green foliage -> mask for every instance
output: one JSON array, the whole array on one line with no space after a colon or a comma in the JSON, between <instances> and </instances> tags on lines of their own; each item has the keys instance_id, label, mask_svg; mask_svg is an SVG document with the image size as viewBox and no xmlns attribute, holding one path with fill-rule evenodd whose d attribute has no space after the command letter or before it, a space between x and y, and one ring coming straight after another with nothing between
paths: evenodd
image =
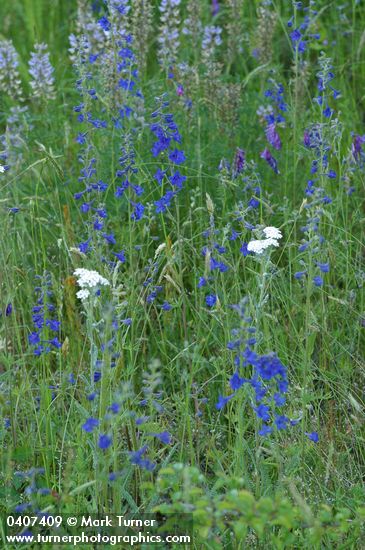
<instances>
[{"instance_id":1,"label":"green foliage","mask_svg":"<svg viewBox=\"0 0 365 550\"><path fill-rule=\"evenodd\" d=\"M294 492L297 502L280 494L274 497L263 497L256 499L252 493L243 489L243 479L220 475L213 489L209 490L207 481L198 469L180 464L174 464L161 470L155 484L162 503L155 506L155 511L177 517L182 522L191 515L194 528L195 544L210 548L228 548L233 536L244 545L254 548L262 548L271 547L279 550L296 547L317 548L327 547L336 548L355 548L358 541L364 537L364 509L360 500L353 511L345 507L321 505L316 509L312 509Z\"/></svg>"}]
</instances>

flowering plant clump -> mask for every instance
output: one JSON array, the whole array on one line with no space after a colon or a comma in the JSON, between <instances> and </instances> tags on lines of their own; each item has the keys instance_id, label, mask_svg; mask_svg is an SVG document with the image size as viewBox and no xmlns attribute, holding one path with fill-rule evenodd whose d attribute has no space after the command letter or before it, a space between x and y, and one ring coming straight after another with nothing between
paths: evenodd
<instances>
[{"instance_id":1,"label":"flowering plant clump","mask_svg":"<svg viewBox=\"0 0 365 550\"><path fill-rule=\"evenodd\" d=\"M240 329L235 329L231 332L234 339L227 344L228 349L234 352L234 359L235 371L230 380L230 386L234 393L227 396L219 396L216 408L220 410L231 400L244 384L248 384L254 389L254 400L252 404L253 410L262 423L258 433L263 436L272 433L274 426L278 430L284 430L291 422L289 418L280 412L280 408L286 404L286 394L289 388L287 370L276 355L272 353L264 355L260 355L254 351L257 341L255 336L256 328L251 324L253 319L246 314L247 300L243 300L240 304L232 307L238 312L242 323ZM267 228L269 233L275 233L276 228ZM251 370L251 376L247 375ZM297 424L295 420L291 424Z\"/></svg>"},{"instance_id":2,"label":"flowering plant clump","mask_svg":"<svg viewBox=\"0 0 365 550\"><path fill-rule=\"evenodd\" d=\"M28 343L32 346L34 355L39 356L45 353L49 353L53 349L60 349L62 344L59 340L59 336L61 327L61 322L55 316L56 308L52 301L53 295L51 274L48 271L41 276L35 276L38 284L34 289L37 297L36 304L32 309L32 316L33 330L28 336Z\"/></svg>"}]
</instances>

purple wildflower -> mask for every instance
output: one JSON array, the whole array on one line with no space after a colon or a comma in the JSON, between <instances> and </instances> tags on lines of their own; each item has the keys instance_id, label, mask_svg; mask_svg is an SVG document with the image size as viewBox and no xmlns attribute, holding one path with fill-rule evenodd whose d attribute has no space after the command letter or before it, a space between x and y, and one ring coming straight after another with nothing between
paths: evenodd
<instances>
[{"instance_id":1,"label":"purple wildflower","mask_svg":"<svg viewBox=\"0 0 365 550\"><path fill-rule=\"evenodd\" d=\"M266 128L266 132L265 130L267 140L275 149L280 150L282 147L282 145L280 137L276 130L276 126L275 123L270 123Z\"/></svg>"},{"instance_id":2,"label":"purple wildflower","mask_svg":"<svg viewBox=\"0 0 365 550\"><path fill-rule=\"evenodd\" d=\"M280 174L279 173L276 160L272 155L268 148L264 148L266 149L260 154L260 157L264 159L273 170L276 174Z\"/></svg>"}]
</instances>

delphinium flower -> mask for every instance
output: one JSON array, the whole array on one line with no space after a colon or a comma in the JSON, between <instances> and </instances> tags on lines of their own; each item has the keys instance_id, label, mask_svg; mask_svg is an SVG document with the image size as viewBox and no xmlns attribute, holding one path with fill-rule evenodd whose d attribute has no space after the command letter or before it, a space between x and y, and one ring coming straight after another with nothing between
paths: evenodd
<instances>
[{"instance_id":1,"label":"delphinium flower","mask_svg":"<svg viewBox=\"0 0 365 550\"><path fill-rule=\"evenodd\" d=\"M135 162L135 154L133 144L133 140L132 135L128 134L124 136L124 143L121 148L121 154L119 158L119 167L115 173L117 184L115 193L115 197L119 199L123 197L127 196L131 212L130 216L132 221L137 222L143 218L145 207L141 201L141 197L144 193L144 189L141 185L134 182L133 179L138 172L138 169Z\"/></svg>"},{"instance_id":2,"label":"delphinium flower","mask_svg":"<svg viewBox=\"0 0 365 550\"><path fill-rule=\"evenodd\" d=\"M76 61L79 44L80 36L83 35L88 47L89 61L95 62L105 47L106 37L105 31L100 26L94 16L93 11L89 3L89 0L78 0L77 5L76 31L69 36L70 49L69 47L70 58L73 63Z\"/></svg>"},{"instance_id":3,"label":"delphinium flower","mask_svg":"<svg viewBox=\"0 0 365 550\"><path fill-rule=\"evenodd\" d=\"M232 168L232 174L233 178L237 178L237 176L243 172L245 166L246 158L245 152L242 148L237 147L234 158Z\"/></svg>"},{"instance_id":4,"label":"delphinium flower","mask_svg":"<svg viewBox=\"0 0 365 550\"><path fill-rule=\"evenodd\" d=\"M150 305L156 302L158 297L160 296L163 290L163 286L157 282L157 279L159 271L159 264L156 260L156 254L154 261L149 260L147 264L144 268L144 271L146 275L142 284L143 290L143 298L146 304Z\"/></svg>"},{"instance_id":5,"label":"delphinium flower","mask_svg":"<svg viewBox=\"0 0 365 550\"><path fill-rule=\"evenodd\" d=\"M282 147L282 143L277 128L285 126L285 119L284 114L287 110L287 105L284 98L284 88L282 84L277 84L272 78L270 81L270 86L265 92L265 97L268 101L268 105L262 106L258 109L257 113L265 126L265 134L269 145L279 151ZM272 155L268 147L266 147L264 151L260 155L277 174L278 170L277 162Z\"/></svg>"},{"instance_id":6,"label":"delphinium flower","mask_svg":"<svg viewBox=\"0 0 365 550\"><path fill-rule=\"evenodd\" d=\"M253 46L252 55L262 63L268 63L271 61L273 52L273 38L277 21L277 15L276 11L272 9L272 5L268 5L264 4L259 6L257 12L257 24L253 40Z\"/></svg>"},{"instance_id":7,"label":"delphinium flower","mask_svg":"<svg viewBox=\"0 0 365 550\"><path fill-rule=\"evenodd\" d=\"M212 0L211 7L211 9L213 17L214 17L219 13L220 9L219 0Z\"/></svg>"},{"instance_id":8,"label":"delphinium flower","mask_svg":"<svg viewBox=\"0 0 365 550\"><path fill-rule=\"evenodd\" d=\"M256 328L252 325L253 319L247 314L248 299L243 299L241 303L232 307L238 314L241 320L240 327L232 330L232 339L226 347L233 352L235 370L230 379L230 385L232 392L226 396L220 395L215 407L220 411L231 400L244 384L250 385L253 391L251 407L257 417L262 422L258 433L262 436L272 433L275 428L280 431L287 428L291 422L289 418L280 411L285 404L289 385L288 380L287 369L274 353L259 355L255 350L257 340L256 335Z\"/></svg>"},{"instance_id":9,"label":"delphinium flower","mask_svg":"<svg viewBox=\"0 0 365 550\"><path fill-rule=\"evenodd\" d=\"M299 114L305 108L305 104L311 73L311 65L309 52L311 51L310 42L320 40L320 36L317 26L318 13L315 7L315 0L310 0L309 6L305 6L305 2L297 2L293 1L294 13L287 23L288 40L292 49L293 57L293 66L294 77L291 81L293 90L294 103L292 112L294 124L295 129L297 126L297 121ZM318 48L317 44L313 44L313 49ZM296 171L294 171L294 180L296 180Z\"/></svg>"},{"instance_id":10,"label":"delphinium flower","mask_svg":"<svg viewBox=\"0 0 365 550\"><path fill-rule=\"evenodd\" d=\"M50 273L46 272L41 276L35 276L38 283L35 289L37 299L36 304L32 309L32 316L33 330L28 336L28 341L33 350L34 355L40 356L44 353L48 353L53 349L59 349L62 345L59 338L61 327L61 323L55 316L56 308L52 301L54 294L52 288L52 279Z\"/></svg>"},{"instance_id":11,"label":"delphinium flower","mask_svg":"<svg viewBox=\"0 0 365 550\"><path fill-rule=\"evenodd\" d=\"M205 299L205 304L208 308L212 308L216 306L218 302L217 289L219 283L218 274L225 274L230 268L228 263L224 256L227 252L227 248L224 241L219 244L218 239L220 232L215 226L214 215L214 205L209 195L207 195L206 202L209 215L209 228L203 232L203 237L206 241L206 245L203 246L201 252L204 259L205 267L204 275L199 277L197 281L197 287L204 293ZM227 239L227 235L224 234L223 239Z\"/></svg>"},{"instance_id":12,"label":"delphinium flower","mask_svg":"<svg viewBox=\"0 0 365 550\"><path fill-rule=\"evenodd\" d=\"M81 124L81 128L75 140L80 144L81 148L78 158L82 167L78 181L84 184L84 189L74 194L74 199L81 202L80 210L87 218L86 226L88 233L87 238L79 244L80 251L86 253L93 249L103 250L103 243L110 247L117 243L113 235L106 230L107 210L105 206L105 194L109 187L106 182L98 178L97 171L96 151L93 142L95 132L100 132L106 129L108 125L103 112L100 119L98 114L94 114L99 103L98 95L95 88L95 84L88 60L86 41L82 38L79 44L77 59L74 66L78 77L76 84L81 97L81 102L73 108L77 116L77 120Z\"/></svg>"},{"instance_id":13,"label":"delphinium flower","mask_svg":"<svg viewBox=\"0 0 365 550\"><path fill-rule=\"evenodd\" d=\"M153 471L157 465L152 461L144 456L148 450L148 446L146 445L137 450L129 452L129 457L131 464L139 467L148 471Z\"/></svg>"},{"instance_id":14,"label":"delphinium flower","mask_svg":"<svg viewBox=\"0 0 365 550\"><path fill-rule=\"evenodd\" d=\"M352 157L356 163L360 163L361 160L363 165L364 164L365 152L363 148L363 144L365 143L365 135L362 135L364 136L354 134L353 137L351 148Z\"/></svg>"},{"instance_id":15,"label":"delphinium flower","mask_svg":"<svg viewBox=\"0 0 365 550\"><path fill-rule=\"evenodd\" d=\"M98 443L98 447L103 450L105 450L109 448L112 443L112 437L107 434L100 434L99 436Z\"/></svg>"},{"instance_id":16,"label":"delphinium flower","mask_svg":"<svg viewBox=\"0 0 365 550\"><path fill-rule=\"evenodd\" d=\"M304 6L302 2L293 2L295 13L289 20L287 24L289 32L289 36L293 49L297 55L302 56L307 51L309 41L316 41L320 39L320 34L313 28L318 11L315 8L315 1L311 0L309 6ZM299 24L298 20L301 10L303 13L302 22Z\"/></svg>"},{"instance_id":17,"label":"delphinium flower","mask_svg":"<svg viewBox=\"0 0 365 550\"><path fill-rule=\"evenodd\" d=\"M87 237L79 245L80 252L86 253L92 250L98 254L101 261L125 262L125 255L114 234L108 227L108 214L106 202L109 184L98 176L101 159L97 164L97 158L94 134L99 133L106 136L111 126L115 127L114 138L119 135L122 142L119 166L116 172L116 197L126 196L132 220L137 221L143 217L144 205L139 201L144 189L138 183L133 181L131 176L137 172L134 161L134 152L132 134L138 115L138 105L143 98L138 86L138 74L135 57L131 48L132 38L126 31L126 18L129 10L127 2L107 1L107 10L97 23L107 36L105 46L100 55L100 62L96 66L90 59L88 43L81 38L76 58L75 67L78 75L77 86L82 101L74 108L81 127L75 140L83 147L79 156L82 167L79 179L84 185L84 189L75 193L74 198L81 203L79 208L86 218ZM104 100L98 100L101 93Z\"/></svg>"},{"instance_id":18,"label":"delphinium flower","mask_svg":"<svg viewBox=\"0 0 365 550\"><path fill-rule=\"evenodd\" d=\"M86 432L90 433L94 431L94 429L98 427L99 423L99 420L95 418L91 417L89 417L82 426L82 429Z\"/></svg>"},{"instance_id":19,"label":"delphinium flower","mask_svg":"<svg viewBox=\"0 0 365 550\"><path fill-rule=\"evenodd\" d=\"M353 132L351 134L351 145L343 162L342 173L342 179L345 184L345 190L348 195L352 195L356 189L355 184L359 179L357 176L363 173L365 165L365 150L364 146L365 142L365 135L361 136Z\"/></svg>"},{"instance_id":20,"label":"delphinium flower","mask_svg":"<svg viewBox=\"0 0 365 550\"><path fill-rule=\"evenodd\" d=\"M310 252L310 264L307 268L304 257L300 258L301 269L295 273L294 277L299 280L303 279L307 274L311 277L314 287L321 287L324 283L324 274L329 272L330 268L324 248L325 239L320 233L320 223L323 213L324 206L331 203L332 199L327 195L326 182L337 179L337 172L329 167L331 149L330 140L335 142L338 137L337 133L341 131L340 126L337 120L323 121L327 118L332 118L335 112L329 105L329 96L338 97L339 93L329 84L334 78L329 60L322 55L320 59L321 70L318 74L318 88L322 94L315 99L320 109L322 122L312 124L304 132L303 142L306 150L311 153L312 158L310 175L305 192L307 199L305 206L306 224L300 228L304 238L299 247L300 253Z\"/></svg>"},{"instance_id":21,"label":"delphinium flower","mask_svg":"<svg viewBox=\"0 0 365 550\"><path fill-rule=\"evenodd\" d=\"M181 0L162 0L159 7L160 15L160 33L158 39L159 46L158 51L158 57L162 68L166 70L176 62L180 41L179 31L180 23L180 8Z\"/></svg>"},{"instance_id":22,"label":"delphinium flower","mask_svg":"<svg viewBox=\"0 0 365 550\"><path fill-rule=\"evenodd\" d=\"M305 432L305 435L312 441L316 443L319 441L319 436L317 432L309 432L311 433Z\"/></svg>"},{"instance_id":23,"label":"delphinium flower","mask_svg":"<svg viewBox=\"0 0 365 550\"><path fill-rule=\"evenodd\" d=\"M129 34L129 19L128 15L130 10L129 0L104 0L107 9L107 13L98 19L98 23L105 32L107 37L110 38Z\"/></svg>"},{"instance_id":24,"label":"delphinium flower","mask_svg":"<svg viewBox=\"0 0 365 550\"><path fill-rule=\"evenodd\" d=\"M156 139L154 142L151 150L153 157L159 159L159 166L154 176L154 178L162 192L160 198L154 202L156 214L164 214L170 207L173 200L179 192L183 189L183 185L186 180L186 176L181 171L186 159L184 151L179 148L182 139L172 114L165 112L170 103L163 98L156 98L159 107L152 114L153 121L150 125L150 129Z\"/></svg>"},{"instance_id":25,"label":"delphinium flower","mask_svg":"<svg viewBox=\"0 0 365 550\"><path fill-rule=\"evenodd\" d=\"M78 201L83 201L80 206L80 210L83 214L88 215L88 235L87 239L79 243L79 250L85 254L89 251L95 248L96 244L100 243L104 238L104 242L109 245L114 245L116 242L112 233L108 234L105 230L105 221L107 217L107 211L103 200L103 195L108 188L108 184L97 178L96 169L96 158L92 156L94 149L91 143L86 143L81 154L79 156L79 161L82 166L81 173L79 177L79 182L84 182L84 189L74 194L74 198Z\"/></svg>"},{"instance_id":26,"label":"delphinium flower","mask_svg":"<svg viewBox=\"0 0 365 550\"><path fill-rule=\"evenodd\" d=\"M38 100L50 100L55 98L55 87L54 89L55 80L53 75L54 71L49 58L48 47L45 43L34 45L35 51L31 53L31 57L29 61L29 72L32 79L30 82L34 98Z\"/></svg>"},{"instance_id":27,"label":"delphinium flower","mask_svg":"<svg viewBox=\"0 0 365 550\"><path fill-rule=\"evenodd\" d=\"M320 107L324 117L329 119L333 117L334 113L334 109L331 108L330 103L330 98L336 99L340 97L340 91L334 88L331 83L335 76L332 70L331 59L326 57L324 53L322 52L319 59L320 70L317 74L318 83L317 86L319 93L319 95L313 99Z\"/></svg>"},{"instance_id":28,"label":"delphinium flower","mask_svg":"<svg viewBox=\"0 0 365 550\"><path fill-rule=\"evenodd\" d=\"M279 174L278 165L276 158L271 154L270 150L266 147L259 156L263 159L264 159L276 174Z\"/></svg>"},{"instance_id":29,"label":"delphinium flower","mask_svg":"<svg viewBox=\"0 0 365 550\"><path fill-rule=\"evenodd\" d=\"M19 70L19 56L11 40L2 40L0 43L0 91L8 95L14 99L21 101L23 100L22 95L23 95Z\"/></svg>"},{"instance_id":30,"label":"delphinium flower","mask_svg":"<svg viewBox=\"0 0 365 550\"><path fill-rule=\"evenodd\" d=\"M101 84L103 91L103 95L113 115L115 128L123 128L127 120L133 115L134 120L140 118L143 110L143 96L139 87L138 65L133 46L133 36L127 31L128 25L128 20L127 16L129 9L127 2L112 2L108 0L108 13L99 20L99 24L103 27L108 36L107 44L100 57Z\"/></svg>"},{"instance_id":31,"label":"delphinium flower","mask_svg":"<svg viewBox=\"0 0 365 550\"><path fill-rule=\"evenodd\" d=\"M116 171L117 186L115 196L120 197L126 195L131 209L131 220L138 221L143 217L144 205L140 202L140 198L144 191L141 185L136 184L131 177L138 172L134 160L135 155L134 151L132 133L128 132L128 128L135 132L134 123L140 119L140 110L143 103L143 96L140 90L136 60L132 47L133 37L126 32L125 20L129 10L127 2L108 1L108 17L104 16L98 23L108 30L109 39L106 48L101 57L103 94L111 109L114 127L121 136L122 143L119 161L120 168Z\"/></svg>"},{"instance_id":32,"label":"delphinium flower","mask_svg":"<svg viewBox=\"0 0 365 550\"><path fill-rule=\"evenodd\" d=\"M159 360L155 360L150 363L147 371L143 373L143 389L142 387L143 398L139 403L142 413L138 415L134 413L136 429L136 435L138 448L129 453L129 459L132 464L148 471L154 470L156 466L155 462L146 456L148 451L151 451L157 444L159 447L170 445L172 440L171 433L161 424L164 420L163 418L164 408L161 402L163 397L162 384L162 379L160 369L161 365ZM146 431L144 427L145 424L157 426L160 423L161 429L154 431Z\"/></svg>"}]
</instances>

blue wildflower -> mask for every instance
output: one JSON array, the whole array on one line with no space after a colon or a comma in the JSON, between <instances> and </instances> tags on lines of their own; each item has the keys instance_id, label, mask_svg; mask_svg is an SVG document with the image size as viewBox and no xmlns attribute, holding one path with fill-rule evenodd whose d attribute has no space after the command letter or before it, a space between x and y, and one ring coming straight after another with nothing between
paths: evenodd
<instances>
[{"instance_id":1,"label":"blue wildflower","mask_svg":"<svg viewBox=\"0 0 365 550\"><path fill-rule=\"evenodd\" d=\"M272 431L272 427L268 426L267 424L263 424L261 428L258 433L261 436L265 436L271 434L273 430Z\"/></svg>"},{"instance_id":2,"label":"blue wildflower","mask_svg":"<svg viewBox=\"0 0 365 550\"><path fill-rule=\"evenodd\" d=\"M207 295L206 298L206 305L209 307L214 307L217 302L217 296L215 295Z\"/></svg>"},{"instance_id":3,"label":"blue wildflower","mask_svg":"<svg viewBox=\"0 0 365 550\"><path fill-rule=\"evenodd\" d=\"M267 405L261 403L261 404L256 407L254 407L254 410L259 418L265 421L269 421L270 419L270 407Z\"/></svg>"},{"instance_id":4,"label":"blue wildflower","mask_svg":"<svg viewBox=\"0 0 365 550\"><path fill-rule=\"evenodd\" d=\"M245 379L240 377L238 371L236 371L232 376L230 380L230 386L234 392L235 391L237 390L244 384L245 380Z\"/></svg>"},{"instance_id":5,"label":"blue wildflower","mask_svg":"<svg viewBox=\"0 0 365 550\"><path fill-rule=\"evenodd\" d=\"M147 446L143 446L142 448L137 451L130 452L129 455L131 463L149 471L151 471L157 466L148 459L144 458L143 457L147 451Z\"/></svg>"},{"instance_id":6,"label":"blue wildflower","mask_svg":"<svg viewBox=\"0 0 365 550\"><path fill-rule=\"evenodd\" d=\"M219 410L223 409L228 402L233 398L234 394L234 393L230 395L225 397L221 395L219 396L218 401L215 406L217 410Z\"/></svg>"},{"instance_id":7,"label":"blue wildflower","mask_svg":"<svg viewBox=\"0 0 365 550\"><path fill-rule=\"evenodd\" d=\"M98 445L100 449L105 450L109 448L112 443L112 439L109 435L105 434L100 434L98 441Z\"/></svg>"},{"instance_id":8,"label":"blue wildflower","mask_svg":"<svg viewBox=\"0 0 365 550\"><path fill-rule=\"evenodd\" d=\"M299 30L297 29L295 29L295 30L291 32L290 37L294 45L300 40L302 36Z\"/></svg>"},{"instance_id":9,"label":"blue wildflower","mask_svg":"<svg viewBox=\"0 0 365 550\"><path fill-rule=\"evenodd\" d=\"M111 24L107 17L103 16L104 17L100 18L98 22L101 27L104 31L109 31L111 28Z\"/></svg>"},{"instance_id":10,"label":"blue wildflower","mask_svg":"<svg viewBox=\"0 0 365 550\"><path fill-rule=\"evenodd\" d=\"M282 415L276 415L274 421L276 426L278 430L281 430L286 429L287 426L290 421L289 420L286 416Z\"/></svg>"},{"instance_id":11,"label":"blue wildflower","mask_svg":"<svg viewBox=\"0 0 365 550\"><path fill-rule=\"evenodd\" d=\"M305 435L312 441L316 443L319 441L319 436L317 432L309 432L311 433L305 432Z\"/></svg>"},{"instance_id":12,"label":"blue wildflower","mask_svg":"<svg viewBox=\"0 0 365 550\"><path fill-rule=\"evenodd\" d=\"M171 150L168 157L170 161L174 163L179 165L185 162L186 158L184 152L177 149L173 149L175 150Z\"/></svg>"},{"instance_id":13,"label":"blue wildflower","mask_svg":"<svg viewBox=\"0 0 365 550\"><path fill-rule=\"evenodd\" d=\"M53 319L47 319L45 325L53 331L58 332L60 329L61 324L60 321Z\"/></svg>"},{"instance_id":14,"label":"blue wildflower","mask_svg":"<svg viewBox=\"0 0 365 550\"><path fill-rule=\"evenodd\" d=\"M272 124L268 124L265 131L267 140L275 149L280 150L282 147L282 145L280 137L276 130L276 126L275 123L270 123Z\"/></svg>"},{"instance_id":15,"label":"blue wildflower","mask_svg":"<svg viewBox=\"0 0 365 550\"><path fill-rule=\"evenodd\" d=\"M275 158L272 155L268 148L265 148L263 152L260 155L260 157L264 159L273 170L276 174L280 174L279 173L277 162Z\"/></svg>"},{"instance_id":16,"label":"blue wildflower","mask_svg":"<svg viewBox=\"0 0 365 550\"><path fill-rule=\"evenodd\" d=\"M108 407L108 411L109 410L114 414L118 414L120 410L120 405L118 403L114 402L113 404Z\"/></svg>"},{"instance_id":17,"label":"blue wildflower","mask_svg":"<svg viewBox=\"0 0 365 550\"><path fill-rule=\"evenodd\" d=\"M319 287L323 286L323 284L324 282L322 277L318 275L313 278L313 282L315 286Z\"/></svg>"},{"instance_id":18,"label":"blue wildflower","mask_svg":"<svg viewBox=\"0 0 365 550\"><path fill-rule=\"evenodd\" d=\"M134 203L132 200L131 203L133 206L133 211L131 215L131 219L134 221L139 221L143 216L145 208L143 204L141 203Z\"/></svg>"},{"instance_id":19,"label":"blue wildflower","mask_svg":"<svg viewBox=\"0 0 365 550\"><path fill-rule=\"evenodd\" d=\"M243 255L245 257L251 253L248 249L248 244L247 242L243 242L241 246L240 251Z\"/></svg>"},{"instance_id":20,"label":"blue wildflower","mask_svg":"<svg viewBox=\"0 0 365 550\"><path fill-rule=\"evenodd\" d=\"M113 253L113 254L121 263L125 263L126 260L125 253L123 250L118 253Z\"/></svg>"},{"instance_id":21,"label":"blue wildflower","mask_svg":"<svg viewBox=\"0 0 365 550\"><path fill-rule=\"evenodd\" d=\"M87 432L90 433L99 425L99 421L96 419L92 417L91 417L86 420L86 422L82 425L82 429Z\"/></svg>"},{"instance_id":22,"label":"blue wildflower","mask_svg":"<svg viewBox=\"0 0 365 550\"><path fill-rule=\"evenodd\" d=\"M153 434L155 438L165 444L170 444L172 439L170 433L166 431L162 432Z\"/></svg>"},{"instance_id":23,"label":"blue wildflower","mask_svg":"<svg viewBox=\"0 0 365 550\"><path fill-rule=\"evenodd\" d=\"M246 160L245 161L246 157L245 152L243 149L237 147L234 158L233 162L232 171L232 177L235 178L240 174L243 172Z\"/></svg>"}]
</instances>

